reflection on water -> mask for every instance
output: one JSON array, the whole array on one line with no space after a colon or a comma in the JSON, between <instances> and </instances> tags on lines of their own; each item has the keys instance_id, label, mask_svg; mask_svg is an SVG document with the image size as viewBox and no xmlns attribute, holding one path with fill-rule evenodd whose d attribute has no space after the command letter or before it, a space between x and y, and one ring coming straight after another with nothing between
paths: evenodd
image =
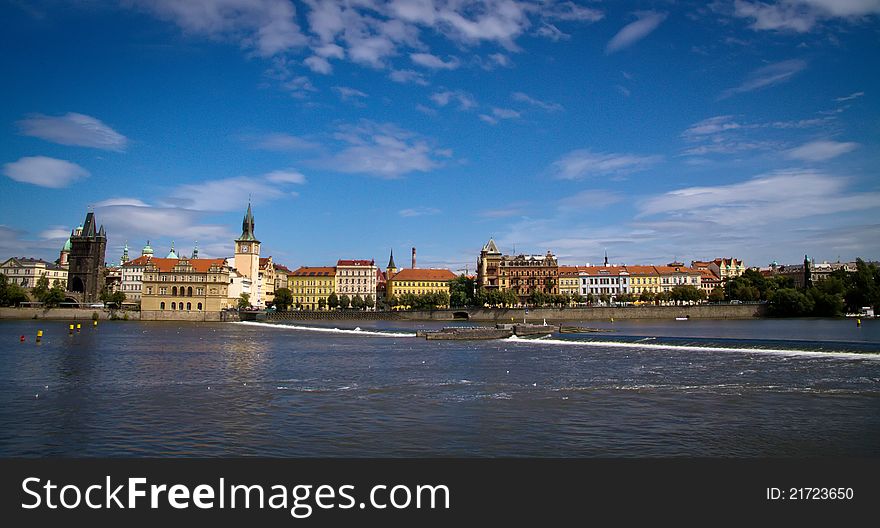
<instances>
[{"instance_id":1,"label":"reflection on water","mask_svg":"<svg viewBox=\"0 0 880 528\"><path fill-rule=\"evenodd\" d=\"M412 337L417 329L444 326L438 323L376 322L315 324L325 330L240 324L105 323L68 337L66 322L0 321L0 456L207 456L224 455L303 456L880 456L880 324L867 320L857 332L848 320L757 321L615 322L589 323L615 329L611 334L557 336L547 340L431 342ZM38 327L46 333L42 344L32 342Z\"/></svg>"}]
</instances>

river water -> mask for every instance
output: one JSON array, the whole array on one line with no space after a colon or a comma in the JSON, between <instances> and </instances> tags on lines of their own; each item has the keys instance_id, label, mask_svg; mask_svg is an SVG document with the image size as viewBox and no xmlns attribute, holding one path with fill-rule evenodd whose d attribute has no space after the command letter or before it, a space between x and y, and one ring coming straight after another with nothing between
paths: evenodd
<instances>
[{"instance_id":1,"label":"river water","mask_svg":"<svg viewBox=\"0 0 880 528\"><path fill-rule=\"evenodd\" d=\"M379 457L402 456L717 457L880 456L880 321L840 320L793 319L736 321L626 321L578 324L614 330L603 334L566 334L538 340L428 341L413 336L418 328L440 328L441 324L401 322L358 322L277 324L233 323L101 322L97 329L85 323L81 332L69 337L66 321L0 321L0 456L332 456ZM45 331L42 343L34 343L37 329Z\"/></svg>"}]
</instances>

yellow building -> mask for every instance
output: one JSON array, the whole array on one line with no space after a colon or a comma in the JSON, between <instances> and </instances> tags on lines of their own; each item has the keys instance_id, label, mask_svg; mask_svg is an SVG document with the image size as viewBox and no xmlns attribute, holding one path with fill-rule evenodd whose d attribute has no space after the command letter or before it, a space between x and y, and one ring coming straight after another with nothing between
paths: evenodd
<instances>
[{"instance_id":1,"label":"yellow building","mask_svg":"<svg viewBox=\"0 0 880 528\"><path fill-rule=\"evenodd\" d=\"M443 292L449 293L449 283L456 278L455 274L447 269L434 269L408 268L400 271L387 279L386 295L389 299L395 296L399 296L409 293L420 295L428 293Z\"/></svg>"},{"instance_id":2,"label":"yellow building","mask_svg":"<svg viewBox=\"0 0 880 528\"><path fill-rule=\"evenodd\" d=\"M335 290L336 267L301 267L288 275L288 286L293 298L294 307L300 306L308 310L322 310L320 300L324 300L324 309L328 309L327 299Z\"/></svg>"},{"instance_id":3,"label":"yellow building","mask_svg":"<svg viewBox=\"0 0 880 528\"><path fill-rule=\"evenodd\" d=\"M26 289L30 289L35 287L40 278L44 276L48 279L50 288L57 283L61 286L66 288L67 284L68 272L67 268L39 259L19 257L13 257L0 264L0 273L4 274L9 282L13 282Z\"/></svg>"},{"instance_id":4,"label":"yellow building","mask_svg":"<svg viewBox=\"0 0 880 528\"><path fill-rule=\"evenodd\" d=\"M147 262L144 269L141 299L141 312L166 312L159 314L153 314L161 318L172 318L191 319L193 314L198 315L209 313L217 314L228 306L227 290L229 283L229 270L224 259L173 259L153 258Z\"/></svg>"},{"instance_id":5,"label":"yellow building","mask_svg":"<svg viewBox=\"0 0 880 528\"><path fill-rule=\"evenodd\" d=\"M654 266L625 266L630 276L629 284L631 293L637 296L644 292L655 293L662 291L661 286L660 275Z\"/></svg>"},{"instance_id":6,"label":"yellow building","mask_svg":"<svg viewBox=\"0 0 880 528\"><path fill-rule=\"evenodd\" d=\"M575 296L575 295L579 294L579 283L580 279L578 274L579 270L577 266L558 266L559 289L559 293L563 295Z\"/></svg>"}]
</instances>

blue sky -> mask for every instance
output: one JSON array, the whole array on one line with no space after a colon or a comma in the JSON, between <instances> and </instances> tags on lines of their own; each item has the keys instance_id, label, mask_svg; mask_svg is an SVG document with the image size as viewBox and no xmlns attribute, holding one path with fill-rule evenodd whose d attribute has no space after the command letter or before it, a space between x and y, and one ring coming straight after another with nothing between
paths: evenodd
<instances>
[{"instance_id":1,"label":"blue sky","mask_svg":"<svg viewBox=\"0 0 880 528\"><path fill-rule=\"evenodd\" d=\"M250 196L264 253L289 266L333 264L338 258L374 258L384 266L392 247L402 265L415 245L421 267L473 268L479 249L491 235L505 252L555 252L565 264L598 263L607 247L611 262L637 264L736 256L750 265L800 261L806 252L820 260L880 258L880 73L880 0L580 2L543 0L445 1L129 0L118 2L32 2L0 0L0 167L2 187L0 257L23 255L54 259L68 234L92 205L109 234L107 261L116 261L126 240L136 255L148 238L159 255L171 244L188 253L197 239L203 256L229 256Z\"/></svg>"}]
</instances>

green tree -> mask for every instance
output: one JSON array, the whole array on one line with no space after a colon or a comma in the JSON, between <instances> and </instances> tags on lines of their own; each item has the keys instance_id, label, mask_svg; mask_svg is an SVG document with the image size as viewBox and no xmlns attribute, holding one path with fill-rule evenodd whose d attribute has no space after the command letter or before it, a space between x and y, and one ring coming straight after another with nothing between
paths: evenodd
<instances>
[{"instance_id":1,"label":"green tree","mask_svg":"<svg viewBox=\"0 0 880 528\"><path fill-rule=\"evenodd\" d=\"M49 291L49 280L47 276L43 274L37 281L35 286L31 290L32 295L35 300L43 302Z\"/></svg>"},{"instance_id":2,"label":"green tree","mask_svg":"<svg viewBox=\"0 0 880 528\"><path fill-rule=\"evenodd\" d=\"M593 305L596 301L596 296L592 293L588 293L586 299L588 304Z\"/></svg>"},{"instance_id":3,"label":"green tree","mask_svg":"<svg viewBox=\"0 0 880 528\"><path fill-rule=\"evenodd\" d=\"M339 296L339 304L340 308L345 309L349 308L351 303L350 299L347 295L343 294Z\"/></svg>"},{"instance_id":4,"label":"green tree","mask_svg":"<svg viewBox=\"0 0 880 528\"><path fill-rule=\"evenodd\" d=\"M282 311L286 311L294 303L294 299L290 288L283 287L275 290L274 300L274 304L277 310Z\"/></svg>"},{"instance_id":5,"label":"green tree","mask_svg":"<svg viewBox=\"0 0 880 528\"><path fill-rule=\"evenodd\" d=\"M711 302L721 302L725 300L725 295L723 287L717 287L712 290L707 299Z\"/></svg>"},{"instance_id":6,"label":"green tree","mask_svg":"<svg viewBox=\"0 0 880 528\"><path fill-rule=\"evenodd\" d=\"M250 307L250 294L246 293L242 293L239 297L237 304L239 310L244 310Z\"/></svg>"},{"instance_id":7,"label":"green tree","mask_svg":"<svg viewBox=\"0 0 880 528\"><path fill-rule=\"evenodd\" d=\"M488 303L487 297L488 294L486 289L481 287L475 292L474 297L474 306L482 308Z\"/></svg>"},{"instance_id":8,"label":"green tree","mask_svg":"<svg viewBox=\"0 0 880 528\"><path fill-rule=\"evenodd\" d=\"M66 290L58 284L49 289L45 296L43 297L42 301L46 307L50 308L59 306L63 302L66 297Z\"/></svg>"},{"instance_id":9,"label":"green tree","mask_svg":"<svg viewBox=\"0 0 880 528\"><path fill-rule=\"evenodd\" d=\"M449 282L450 303L451 307L458 308L476 305L475 296L474 280L469 278L462 274Z\"/></svg>"},{"instance_id":10,"label":"green tree","mask_svg":"<svg viewBox=\"0 0 880 528\"><path fill-rule=\"evenodd\" d=\"M327 303L331 310L335 310L340 304L339 299L335 292L333 292L328 296Z\"/></svg>"},{"instance_id":11,"label":"green tree","mask_svg":"<svg viewBox=\"0 0 880 528\"><path fill-rule=\"evenodd\" d=\"M356 294L351 300L351 306L353 309L360 310L364 308L364 303L363 299L360 295Z\"/></svg>"},{"instance_id":12,"label":"green tree","mask_svg":"<svg viewBox=\"0 0 880 528\"><path fill-rule=\"evenodd\" d=\"M606 305L610 303L610 295L606 293L602 293L599 297L600 302Z\"/></svg>"},{"instance_id":13,"label":"green tree","mask_svg":"<svg viewBox=\"0 0 880 528\"><path fill-rule=\"evenodd\" d=\"M502 291L500 296L501 304L507 307L512 307L520 304L520 298L514 290L510 289L506 289Z\"/></svg>"},{"instance_id":14,"label":"green tree","mask_svg":"<svg viewBox=\"0 0 880 528\"><path fill-rule=\"evenodd\" d=\"M774 292L769 300L769 314L776 316L791 317L806 316L811 314L814 308L814 302L811 297L796 289L792 288L782 288Z\"/></svg>"},{"instance_id":15,"label":"green tree","mask_svg":"<svg viewBox=\"0 0 880 528\"><path fill-rule=\"evenodd\" d=\"M324 311L327 305L327 301L328 300L323 297L322 297L318 299L318 306L319 310Z\"/></svg>"},{"instance_id":16,"label":"green tree","mask_svg":"<svg viewBox=\"0 0 880 528\"><path fill-rule=\"evenodd\" d=\"M535 290L531 292L528 298L528 302L531 306L540 307L546 305L548 300L545 293L539 290Z\"/></svg>"},{"instance_id":17,"label":"green tree","mask_svg":"<svg viewBox=\"0 0 880 528\"><path fill-rule=\"evenodd\" d=\"M654 302L656 296L653 292L645 290L640 293L639 297L639 301L649 303ZM722 293L722 299L723 297L723 291Z\"/></svg>"},{"instance_id":18,"label":"green tree","mask_svg":"<svg viewBox=\"0 0 880 528\"><path fill-rule=\"evenodd\" d=\"M367 294L365 298L364 299L364 307L368 309L372 309L376 306L376 302L371 294Z\"/></svg>"},{"instance_id":19,"label":"green tree","mask_svg":"<svg viewBox=\"0 0 880 528\"><path fill-rule=\"evenodd\" d=\"M571 301L576 304L581 304L585 302L587 300L581 295L582 294L576 293L571 297Z\"/></svg>"}]
</instances>

